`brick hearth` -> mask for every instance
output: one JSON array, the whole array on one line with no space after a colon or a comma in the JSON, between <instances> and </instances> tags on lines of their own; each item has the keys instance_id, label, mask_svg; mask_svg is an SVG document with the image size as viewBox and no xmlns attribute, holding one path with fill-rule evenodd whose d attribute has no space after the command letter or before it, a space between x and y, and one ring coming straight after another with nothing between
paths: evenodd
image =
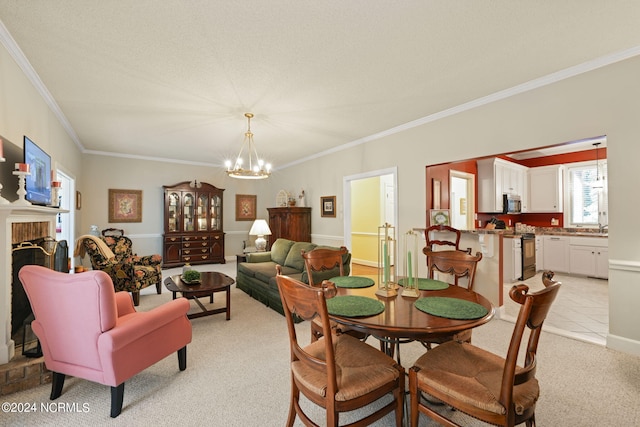
<instances>
[{"instance_id":1,"label":"brick hearth","mask_svg":"<svg viewBox=\"0 0 640 427\"><path fill-rule=\"evenodd\" d=\"M42 384L52 383L52 373L45 366L43 357L37 358L28 358L21 355L16 355L9 363L0 365L0 396L3 396L32 388Z\"/></svg>"}]
</instances>

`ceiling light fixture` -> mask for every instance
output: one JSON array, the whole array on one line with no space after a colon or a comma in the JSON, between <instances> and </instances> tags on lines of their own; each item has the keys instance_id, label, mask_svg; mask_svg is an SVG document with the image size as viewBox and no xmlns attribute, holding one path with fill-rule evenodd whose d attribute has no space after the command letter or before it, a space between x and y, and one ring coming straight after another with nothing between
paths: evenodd
<instances>
[{"instance_id":1,"label":"ceiling light fixture","mask_svg":"<svg viewBox=\"0 0 640 427\"><path fill-rule=\"evenodd\" d=\"M227 160L225 163L227 173L230 177L242 179L261 179L268 178L271 173L271 164L266 164L263 160L259 158L254 142L250 126L250 120L255 116L251 113L244 113L248 121L248 126L242 146L234 164L231 160ZM246 149L247 160L242 159Z\"/></svg>"}]
</instances>

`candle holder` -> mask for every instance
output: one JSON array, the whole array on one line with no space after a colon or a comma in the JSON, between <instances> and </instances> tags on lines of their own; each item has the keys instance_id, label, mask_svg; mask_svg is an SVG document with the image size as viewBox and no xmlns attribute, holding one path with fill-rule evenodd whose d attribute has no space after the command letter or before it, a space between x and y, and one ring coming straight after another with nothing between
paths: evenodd
<instances>
[{"instance_id":1,"label":"candle holder","mask_svg":"<svg viewBox=\"0 0 640 427\"><path fill-rule=\"evenodd\" d=\"M22 171L13 171L13 175L15 175L19 177L17 194L19 198L12 203L12 204L16 205L31 206L31 202L27 201L25 198L26 193L25 186L25 177L31 174L30 172Z\"/></svg>"},{"instance_id":2,"label":"candle holder","mask_svg":"<svg viewBox=\"0 0 640 427\"><path fill-rule=\"evenodd\" d=\"M12 203L8 201L8 200L1 196L1 191L3 187L3 186L0 182L0 205L4 205ZM5 158L1 157L0 158L0 163L5 162L6 160Z\"/></svg>"},{"instance_id":3,"label":"candle holder","mask_svg":"<svg viewBox=\"0 0 640 427\"><path fill-rule=\"evenodd\" d=\"M405 234L404 241L404 252L405 256L404 265L404 275L402 296L411 297L419 297L420 293L418 287L418 265L417 261L418 251L418 234L412 230L410 230Z\"/></svg>"},{"instance_id":4,"label":"candle holder","mask_svg":"<svg viewBox=\"0 0 640 427\"><path fill-rule=\"evenodd\" d=\"M397 296L397 283L395 279L395 264L397 260L396 251L395 228L386 222L383 226L378 227L378 289L376 295L387 297Z\"/></svg>"}]
</instances>

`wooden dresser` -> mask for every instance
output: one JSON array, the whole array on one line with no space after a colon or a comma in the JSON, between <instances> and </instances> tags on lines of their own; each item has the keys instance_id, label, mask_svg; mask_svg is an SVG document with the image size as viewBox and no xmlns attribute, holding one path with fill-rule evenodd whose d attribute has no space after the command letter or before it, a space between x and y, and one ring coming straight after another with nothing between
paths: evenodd
<instances>
[{"instance_id":1,"label":"wooden dresser","mask_svg":"<svg viewBox=\"0 0 640 427\"><path fill-rule=\"evenodd\" d=\"M223 190L206 183L191 183L187 181L170 186L164 186L164 225L163 248L163 267L174 267L186 264L225 263L224 252L223 209Z\"/></svg>"},{"instance_id":2,"label":"wooden dresser","mask_svg":"<svg viewBox=\"0 0 640 427\"><path fill-rule=\"evenodd\" d=\"M311 242L311 207L277 207L275 208L267 208L269 215L269 226L272 233L269 237L269 246L278 238L283 238L295 241L306 242Z\"/></svg>"}]
</instances>

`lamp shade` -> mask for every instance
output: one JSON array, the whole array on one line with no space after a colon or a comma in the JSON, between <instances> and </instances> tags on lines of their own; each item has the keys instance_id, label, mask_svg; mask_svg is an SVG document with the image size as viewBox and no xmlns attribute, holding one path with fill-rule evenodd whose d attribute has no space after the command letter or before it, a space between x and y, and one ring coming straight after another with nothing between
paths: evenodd
<instances>
[{"instance_id":1,"label":"lamp shade","mask_svg":"<svg viewBox=\"0 0 640 427\"><path fill-rule=\"evenodd\" d=\"M258 236L255 241L256 250L259 252L262 252L266 250L266 239L263 237L266 235L272 235L271 231L265 219L257 219L253 224L250 230L249 234Z\"/></svg>"},{"instance_id":2,"label":"lamp shade","mask_svg":"<svg viewBox=\"0 0 640 427\"><path fill-rule=\"evenodd\" d=\"M250 235L262 236L266 235L270 235L272 234L270 229L265 219L258 219L256 220L255 220L249 232Z\"/></svg>"}]
</instances>

